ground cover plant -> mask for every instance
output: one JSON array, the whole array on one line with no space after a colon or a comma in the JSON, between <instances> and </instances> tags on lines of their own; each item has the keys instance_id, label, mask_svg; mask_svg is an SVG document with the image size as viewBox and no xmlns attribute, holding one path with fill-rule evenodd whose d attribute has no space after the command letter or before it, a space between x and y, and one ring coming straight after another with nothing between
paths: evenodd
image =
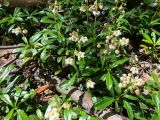
<instances>
[{"instance_id":1,"label":"ground cover plant","mask_svg":"<svg viewBox=\"0 0 160 120\"><path fill-rule=\"evenodd\" d=\"M2 0L0 8L0 98L0 119L5 120L96 120L160 120L160 0L67 0L45 0L40 2L34 1L27 2L13 0Z\"/></svg>"}]
</instances>

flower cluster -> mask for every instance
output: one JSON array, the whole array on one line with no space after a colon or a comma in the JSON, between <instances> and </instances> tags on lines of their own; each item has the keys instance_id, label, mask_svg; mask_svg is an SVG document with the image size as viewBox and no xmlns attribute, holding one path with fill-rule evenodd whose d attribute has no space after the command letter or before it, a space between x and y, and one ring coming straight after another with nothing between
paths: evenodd
<instances>
[{"instance_id":1,"label":"flower cluster","mask_svg":"<svg viewBox=\"0 0 160 120\"><path fill-rule=\"evenodd\" d=\"M69 57L70 58L65 59L65 64L68 65L72 65L73 63L73 58Z\"/></svg>"},{"instance_id":2,"label":"flower cluster","mask_svg":"<svg viewBox=\"0 0 160 120\"><path fill-rule=\"evenodd\" d=\"M107 46L109 51L106 52L113 52L118 55L120 54L120 49L121 47L125 47L129 45L129 39L124 37L123 36L120 40L119 38L121 34L122 35L121 31L120 30L116 30L112 32L112 35L107 35L106 37L106 41L105 41L107 45L105 46Z\"/></svg>"},{"instance_id":3,"label":"flower cluster","mask_svg":"<svg viewBox=\"0 0 160 120\"><path fill-rule=\"evenodd\" d=\"M74 31L68 35L72 36L68 38L70 39L68 40L71 40L78 43L84 43L88 41L88 38L85 36L79 36L77 31Z\"/></svg>"},{"instance_id":4,"label":"flower cluster","mask_svg":"<svg viewBox=\"0 0 160 120\"><path fill-rule=\"evenodd\" d=\"M54 5L55 6L49 6L52 11L53 14L55 14L59 12L63 12L63 11L60 4L57 0L55 0Z\"/></svg>"},{"instance_id":5,"label":"flower cluster","mask_svg":"<svg viewBox=\"0 0 160 120\"><path fill-rule=\"evenodd\" d=\"M58 108L51 106L49 106L46 111L45 118L51 120L59 120L60 118L59 119L60 115L58 111Z\"/></svg>"},{"instance_id":6,"label":"flower cluster","mask_svg":"<svg viewBox=\"0 0 160 120\"><path fill-rule=\"evenodd\" d=\"M22 29L18 26L17 28L13 29L12 28L12 33L16 35L23 34L27 34L28 32L28 30L26 29Z\"/></svg>"},{"instance_id":7,"label":"flower cluster","mask_svg":"<svg viewBox=\"0 0 160 120\"><path fill-rule=\"evenodd\" d=\"M114 36L118 37L122 34L120 30L116 30L114 31L113 32L113 36Z\"/></svg>"},{"instance_id":8,"label":"flower cluster","mask_svg":"<svg viewBox=\"0 0 160 120\"><path fill-rule=\"evenodd\" d=\"M80 52L76 51L75 52L76 57L77 56L79 62L82 58L86 57L85 56L85 52L79 51Z\"/></svg>"},{"instance_id":9,"label":"flower cluster","mask_svg":"<svg viewBox=\"0 0 160 120\"><path fill-rule=\"evenodd\" d=\"M122 37L119 41L119 42L121 46L125 46L129 45L129 39L124 37Z\"/></svg>"},{"instance_id":10,"label":"flower cluster","mask_svg":"<svg viewBox=\"0 0 160 120\"><path fill-rule=\"evenodd\" d=\"M78 9L82 12L86 12L87 10L87 6L85 5L80 5L82 6Z\"/></svg>"},{"instance_id":11,"label":"flower cluster","mask_svg":"<svg viewBox=\"0 0 160 120\"><path fill-rule=\"evenodd\" d=\"M140 88L143 87L144 83L145 85L145 81L141 78L140 78L138 74L139 74L139 71L137 67L131 67L130 72L131 70L131 73L125 74L124 74L120 77L120 81L119 86L121 88L128 88L129 89L131 93L135 93L137 95L141 94L140 93Z\"/></svg>"},{"instance_id":12,"label":"flower cluster","mask_svg":"<svg viewBox=\"0 0 160 120\"><path fill-rule=\"evenodd\" d=\"M89 7L89 11L92 12L93 15L95 16L99 16L100 14L100 10L103 10L103 4L102 3L98 3L97 0L94 2L94 4Z\"/></svg>"},{"instance_id":13,"label":"flower cluster","mask_svg":"<svg viewBox=\"0 0 160 120\"><path fill-rule=\"evenodd\" d=\"M60 118L59 110L57 106L58 106L56 101L54 97L51 99L49 106L48 104L48 106L44 117L47 119L52 120L59 120Z\"/></svg>"},{"instance_id":14,"label":"flower cluster","mask_svg":"<svg viewBox=\"0 0 160 120\"><path fill-rule=\"evenodd\" d=\"M124 0L115 0L116 5L117 4L121 3L122 4L118 5L117 6L112 8L113 12L115 10L117 10L122 13L126 12L125 11L125 8L126 4Z\"/></svg>"},{"instance_id":15,"label":"flower cluster","mask_svg":"<svg viewBox=\"0 0 160 120\"><path fill-rule=\"evenodd\" d=\"M134 64L138 62L139 61L138 56L133 53L132 53L130 58L129 61L130 63Z\"/></svg>"}]
</instances>

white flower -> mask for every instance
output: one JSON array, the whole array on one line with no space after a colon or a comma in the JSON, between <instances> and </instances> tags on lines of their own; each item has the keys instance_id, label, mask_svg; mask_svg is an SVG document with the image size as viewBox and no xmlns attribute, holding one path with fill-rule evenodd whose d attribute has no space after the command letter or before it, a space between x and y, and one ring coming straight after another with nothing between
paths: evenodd
<instances>
[{"instance_id":1,"label":"white flower","mask_svg":"<svg viewBox=\"0 0 160 120\"><path fill-rule=\"evenodd\" d=\"M119 50L115 50L115 54L118 54L116 55L120 54L120 51Z\"/></svg>"},{"instance_id":2,"label":"white flower","mask_svg":"<svg viewBox=\"0 0 160 120\"><path fill-rule=\"evenodd\" d=\"M113 45L111 43L109 46L109 49L113 50L117 48Z\"/></svg>"},{"instance_id":3,"label":"white flower","mask_svg":"<svg viewBox=\"0 0 160 120\"><path fill-rule=\"evenodd\" d=\"M124 36L122 39L121 38L119 42L121 46L127 46L129 43L129 39L125 38Z\"/></svg>"},{"instance_id":4,"label":"white flower","mask_svg":"<svg viewBox=\"0 0 160 120\"><path fill-rule=\"evenodd\" d=\"M88 39L86 36L81 36L80 41L80 42L84 43L89 40Z\"/></svg>"},{"instance_id":5,"label":"white flower","mask_svg":"<svg viewBox=\"0 0 160 120\"><path fill-rule=\"evenodd\" d=\"M81 52L81 51L77 53L76 52L76 57L77 55L79 62L83 57L84 59L85 52Z\"/></svg>"},{"instance_id":6,"label":"white flower","mask_svg":"<svg viewBox=\"0 0 160 120\"><path fill-rule=\"evenodd\" d=\"M86 12L86 9L84 5L82 6L78 9L82 12Z\"/></svg>"},{"instance_id":7,"label":"white flower","mask_svg":"<svg viewBox=\"0 0 160 120\"><path fill-rule=\"evenodd\" d=\"M22 32L20 27L16 27L18 28L12 29L12 33L13 33L17 35L18 35Z\"/></svg>"},{"instance_id":8,"label":"white flower","mask_svg":"<svg viewBox=\"0 0 160 120\"><path fill-rule=\"evenodd\" d=\"M115 30L114 32L113 30L113 35L117 37L121 35L122 34L120 30Z\"/></svg>"},{"instance_id":9,"label":"white flower","mask_svg":"<svg viewBox=\"0 0 160 120\"><path fill-rule=\"evenodd\" d=\"M123 88L123 84L121 83L120 82L118 86L120 87L118 88Z\"/></svg>"},{"instance_id":10,"label":"white flower","mask_svg":"<svg viewBox=\"0 0 160 120\"><path fill-rule=\"evenodd\" d=\"M68 109L72 106L71 105L65 102L65 104L64 102L62 106L64 109Z\"/></svg>"},{"instance_id":11,"label":"white flower","mask_svg":"<svg viewBox=\"0 0 160 120\"><path fill-rule=\"evenodd\" d=\"M92 12L94 16L99 16L100 15L100 11L94 11Z\"/></svg>"},{"instance_id":12,"label":"white flower","mask_svg":"<svg viewBox=\"0 0 160 120\"><path fill-rule=\"evenodd\" d=\"M65 64L68 65L72 65L73 63L73 59L72 58L69 58L65 59Z\"/></svg>"},{"instance_id":13,"label":"white flower","mask_svg":"<svg viewBox=\"0 0 160 120\"><path fill-rule=\"evenodd\" d=\"M55 14L59 11L55 8L53 8L52 11L53 14Z\"/></svg>"},{"instance_id":14,"label":"white flower","mask_svg":"<svg viewBox=\"0 0 160 120\"><path fill-rule=\"evenodd\" d=\"M60 114L59 116L58 108L52 107L54 106L49 105L46 111L45 116L46 120L48 118L50 120L59 120Z\"/></svg>"},{"instance_id":15,"label":"white flower","mask_svg":"<svg viewBox=\"0 0 160 120\"><path fill-rule=\"evenodd\" d=\"M27 28L26 30L25 28L22 32L23 34L27 34L28 32Z\"/></svg>"},{"instance_id":16,"label":"white flower","mask_svg":"<svg viewBox=\"0 0 160 120\"><path fill-rule=\"evenodd\" d=\"M137 67L133 67L129 70L133 73L131 74L138 74L139 71Z\"/></svg>"},{"instance_id":17,"label":"white flower","mask_svg":"<svg viewBox=\"0 0 160 120\"><path fill-rule=\"evenodd\" d=\"M70 39L68 40L71 40L75 42L79 42L78 32L76 31L74 31L68 35L72 36L68 38Z\"/></svg>"},{"instance_id":18,"label":"white flower","mask_svg":"<svg viewBox=\"0 0 160 120\"><path fill-rule=\"evenodd\" d=\"M95 82L91 81L93 80L88 80L86 84L86 87L89 88L94 88Z\"/></svg>"}]
</instances>

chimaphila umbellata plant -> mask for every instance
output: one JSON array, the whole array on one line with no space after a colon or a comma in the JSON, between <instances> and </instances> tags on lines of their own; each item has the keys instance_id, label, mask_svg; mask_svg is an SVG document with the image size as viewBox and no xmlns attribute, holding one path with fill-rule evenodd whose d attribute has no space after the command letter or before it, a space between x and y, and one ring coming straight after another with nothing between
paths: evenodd
<instances>
[{"instance_id":1,"label":"chimaphila umbellata plant","mask_svg":"<svg viewBox=\"0 0 160 120\"><path fill-rule=\"evenodd\" d=\"M109 108L119 114L127 117L132 120L135 119L141 119L146 120L150 119L157 120L160 118L159 113L159 104L157 104L159 100L159 78L160 66L158 62L159 58L159 50L158 37L160 20L159 17L159 1L155 0L135 0L134 2L130 0L82 0L78 1L56 0L46 5L34 8L17 7L10 10L6 7L1 6L0 10L1 18L0 22L1 28L1 45L10 45L15 44L19 47L13 52L18 54L19 64L16 60L16 65L11 67L1 68L0 86L2 86L0 90L0 103L2 107L0 110L0 119L10 119L10 118L23 120L24 119L42 119L57 120L61 119L68 120L76 119L91 120L103 119L95 114L88 114L84 108L77 105L74 99L65 94L67 89L74 87L83 92L87 93L93 102L93 108L97 110L104 110ZM58 92L49 76L55 76L61 79L62 82L59 87ZM44 85L50 85L50 89L45 90L41 93L37 92ZM146 57L148 48L152 56ZM142 50L140 46L144 47Z\"/></svg>"}]
</instances>

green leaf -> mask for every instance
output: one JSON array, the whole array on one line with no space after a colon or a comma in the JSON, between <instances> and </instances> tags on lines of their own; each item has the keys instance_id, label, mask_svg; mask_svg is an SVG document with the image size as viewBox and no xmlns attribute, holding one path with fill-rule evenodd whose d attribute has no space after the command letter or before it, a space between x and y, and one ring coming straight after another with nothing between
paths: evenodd
<instances>
[{"instance_id":1,"label":"green leaf","mask_svg":"<svg viewBox=\"0 0 160 120\"><path fill-rule=\"evenodd\" d=\"M10 120L12 117L14 110L15 109L11 109L9 113L5 116L4 120Z\"/></svg>"},{"instance_id":2,"label":"green leaf","mask_svg":"<svg viewBox=\"0 0 160 120\"><path fill-rule=\"evenodd\" d=\"M134 118L134 116L132 108L129 102L125 101L124 102L124 107L127 111L128 115L130 119L131 120L135 119Z\"/></svg>"},{"instance_id":3,"label":"green leaf","mask_svg":"<svg viewBox=\"0 0 160 120\"><path fill-rule=\"evenodd\" d=\"M19 109L17 110L18 116L17 115L18 120L30 120L26 113L22 110Z\"/></svg>"},{"instance_id":4,"label":"green leaf","mask_svg":"<svg viewBox=\"0 0 160 120\"><path fill-rule=\"evenodd\" d=\"M134 100L135 101L140 100L136 97L131 95L126 95L128 94L124 95L124 97L130 100Z\"/></svg>"},{"instance_id":5,"label":"green leaf","mask_svg":"<svg viewBox=\"0 0 160 120\"><path fill-rule=\"evenodd\" d=\"M156 35L153 31L151 34L152 38L154 44L156 44Z\"/></svg>"},{"instance_id":6,"label":"green leaf","mask_svg":"<svg viewBox=\"0 0 160 120\"><path fill-rule=\"evenodd\" d=\"M0 95L0 99L2 100L9 105L13 107L14 107L14 106L11 100L9 95L7 94L3 94L5 95Z\"/></svg>"},{"instance_id":7,"label":"green leaf","mask_svg":"<svg viewBox=\"0 0 160 120\"><path fill-rule=\"evenodd\" d=\"M0 77L0 83L4 81L5 79L6 81L6 79L9 75L9 74L14 67L14 65L11 65L6 68L5 69L1 76Z\"/></svg>"},{"instance_id":8,"label":"green leaf","mask_svg":"<svg viewBox=\"0 0 160 120\"><path fill-rule=\"evenodd\" d=\"M43 49L42 54L41 52L40 59L43 61L41 62L45 62L47 58L46 49Z\"/></svg>"},{"instance_id":9,"label":"green leaf","mask_svg":"<svg viewBox=\"0 0 160 120\"><path fill-rule=\"evenodd\" d=\"M39 41L41 36L42 36L42 32L38 32L36 33L30 38L29 42L32 46L32 44Z\"/></svg>"},{"instance_id":10,"label":"green leaf","mask_svg":"<svg viewBox=\"0 0 160 120\"><path fill-rule=\"evenodd\" d=\"M123 64L129 60L129 58L125 58L121 60L117 60L116 62L112 63L110 67L111 69L117 67L119 65Z\"/></svg>"},{"instance_id":11,"label":"green leaf","mask_svg":"<svg viewBox=\"0 0 160 120\"><path fill-rule=\"evenodd\" d=\"M115 101L115 110L118 112L120 112L120 107L118 103L118 102Z\"/></svg>"},{"instance_id":12,"label":"green leaf","mask_svg":"<svg viewBox=\"0 0 160 120\"><path fill-rule=\"evenodd\" d=\"M54 97L55 101L59 108L60 106L61 108L61 101L58 95L54 95Z\"/></svg>"},{"instance_id":13,"label":"green leaf","mask_svg":"<svg viewBox=\"0 0 160 120\"><path fill-rule=\"evenodd\" d=\"M151 44L153 44L153 42L149 35L144 33L143 32L143 37L146 38L142 40L145 42Z\"/></svg>"},{"instance_id":14,"label":"green leaf","mask_svg":"<svg viewBox=\"0 0 160 120\"><path fill-rule=\"evenodd\" d=\"M112 79L114 84L115 92L116 90L117 94L121 94L122 92L122 91L118 84L119 84L117 80L116 80L114 76L112 76Z\"/></svg>"},{"instance_id":15,"label":"green leaf","mask_svg":"<svg viewBox=\"0 0 160 120\"><path fill-rule=\"evenodd\" d=\"M60 88L65 89L66 89L73 85L76 80L77 73L75 73L70 80L66 80L60 84Z\"/></svg>"},{"instance_id":16,"label":"green leaf","mask_svg":"<svg viewBox=\"0 0 160 120\"><path fill-rule=\"evenodd\" d=\"M27 45L28 43L28 41L26 37L22 37L22 39Z\"/></svg>"},{"instance_id":17,"label":"green leaf","mask_svg":"<svg viewBox=\"0 0 160 120\"><path fill-rule=\"evenodd\" d=\"M41 120L35 115L30 115L29 118L29 120Z\"/></svg>"},{"instance_id":18,"label":"green leaf","mask_svg":"<svg viewBox=\"0 0 160 120\"><path fill-rule=\"evenodd\" d=\"M11 81L8 85L4 90L6 90L2 93L8 93L10 90L11 92L11 90L14 86L17 81L19 80L20 76L19 74L17 77L15 77L13 81Z\"/></svg>"},{"instance_id":19,"label":"green leaf","mask_svg":"<svg viewBox=\"0 0 160 120\"><path fill-rule=\"evenodd\" d=\"M72 120L72 114L71 110L69 110L65 109L64 112L64 120Z\"/></svg>"},{"instance_id":20,"label":"green leaf","mask_svg":"<svg viewBox=\"0 0 160 120\"><path fill-rule=\"evenodd\" d=\"M38 110L37 108L36 113L39 118L39 119L43 119L43 114L39 108Z\"/></svg>"},{"instance_id":21,"label":"green leaf","mask_svg":"<svg viewBox=\"0 0 160 120\"><path fill-rule=\"evenodd\" d=\"M110 74L110 73L109 71L106 75L106 85L108 90L110 90L112 88L113 82L112 78Z\"/></svg>"},{"instance_id":22,"label":"green leaf","mask_svg":"<svg viewBox=\"0 0 160 120\"><path fill-rule=\"evenodd\" d=\"M152 98L152 100L154 104L156 107L156 112L159 113L160 113L160 92L155 92L151 94Z\"/></svg>"},{"instance_id":23,"label":"green leaf","mask_svg":"<svg viewBox=\"0 0 160 120\"><path fill-rule=\"evenodd\" d=\"M156 83L160 82L159 81L158 75L154 72L151 72L151 76Z\"/></svg>"},{"instance_id":24,"label":"green leaf","mask_svg":"<svg viewBox=\"0 0 160 120\"><path fill-rule=\"evenodd\" d=\"M148 110L149 108L147 105L142 102L139 102L141 110L142 109Z\"/></svg>"},{"instance_id":25,"label":"green leaf","mask_svg":"<svg viewBox=\"0 0 160 120\"><path fill-rule=\"evenodd\" d=\"M85 69L82 73L82 76L85 77L94 75L101 69L99 68L89 68ZM80 65L79 67L81 67ZM82 60L82 62L83 62L83 61ZM80 64L81 64L81 63L80 62Z\"/></svg>"},{"instance_id":26,"label":"green leaf","mask_svg":"<svg viewBox=\"0 0 160 120\"><path fill-rule=\"evenodd\" d=\"M150 26L159 25L160 23L160 19L158 19L160 18L156 19L150 22L149 24Z\"/></svg>"},{"instance_id":27,"label":"green leaf","mask_svg":"<svg viewBox=\"0 0 160 120\"><path fill-rule=\"evenodd\" d=\"M115 100L113 97L107 97L105 98L101 101L95 104L95 107L97 110L106 108L107 107L112 104Z\"/></svg>"}]
</instances>

